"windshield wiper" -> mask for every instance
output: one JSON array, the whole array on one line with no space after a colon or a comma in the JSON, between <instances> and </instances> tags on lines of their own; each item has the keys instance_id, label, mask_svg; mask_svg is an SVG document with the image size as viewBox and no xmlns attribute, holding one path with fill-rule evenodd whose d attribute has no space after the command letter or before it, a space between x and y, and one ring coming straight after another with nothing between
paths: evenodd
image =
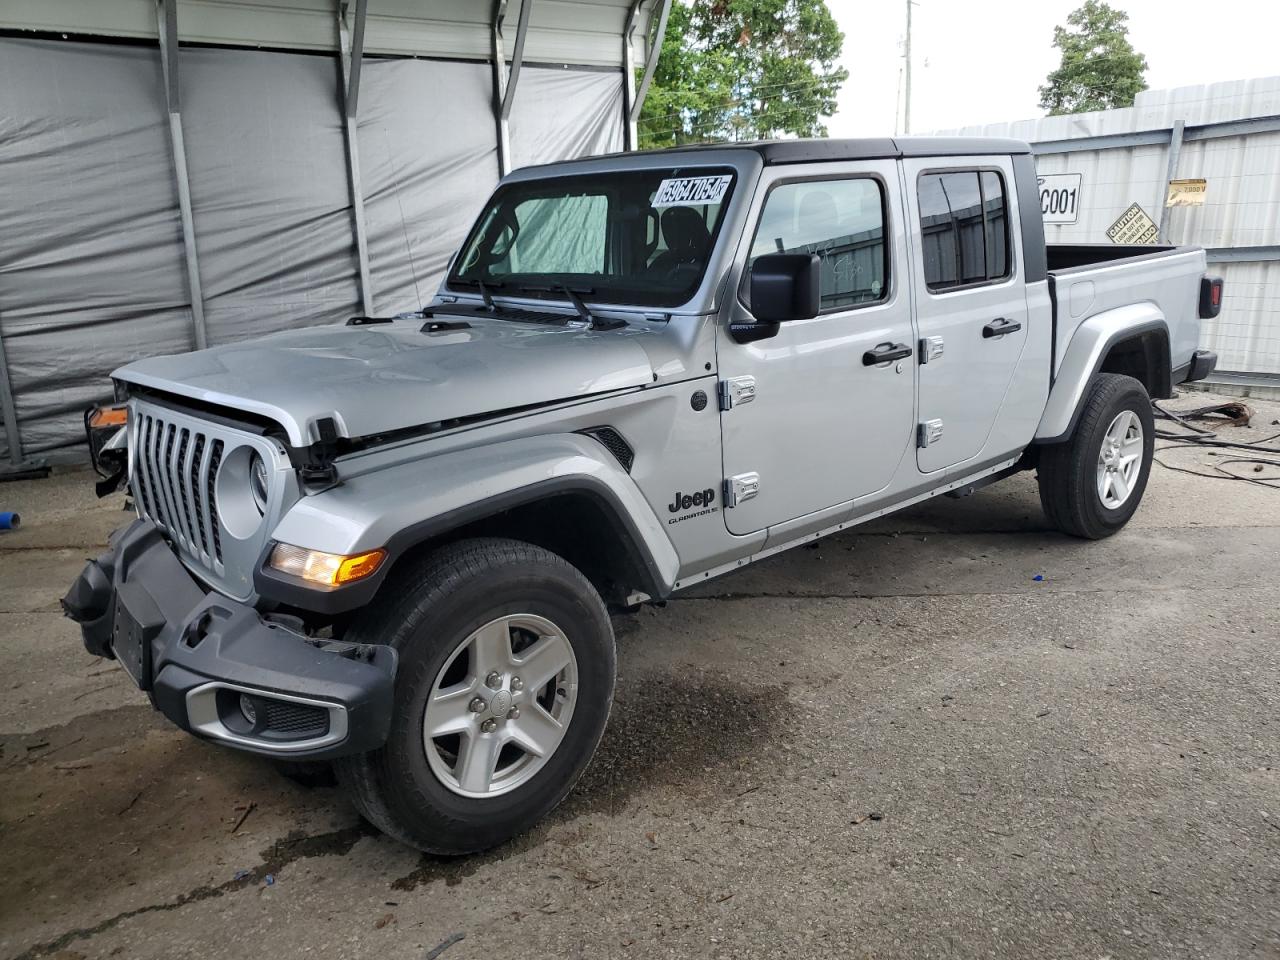
<instances>
[{"instance_id":1,"label":"windshield wiper","mask_svg":"<svg viewBox=\"0 0 1280 960\"><path fill-rule=\"evenodd\" d=\"M493 299L491 291L498 290L505 286L502 281L455 278L449 282L454 286L474 286L481 295L485 309L493 313L498 309Z\"/></svg>"},{"instance_id":2,"label":"windshield wiper","mask_svg":"<svg viewBox=\"0 0 1280 960\"><path fill-rule=\"evenodd\" d=\"M578 292L561 282L549 286L535 285L522 286L518 288L521 292L561 292L572 304L580 317L588 322L591 330L612 330L627 326L626 322L620 319L596 317L581 298ZM587 288L581 291L589 295L595 292L593 288Z\"/></svg>"}]
</instances>

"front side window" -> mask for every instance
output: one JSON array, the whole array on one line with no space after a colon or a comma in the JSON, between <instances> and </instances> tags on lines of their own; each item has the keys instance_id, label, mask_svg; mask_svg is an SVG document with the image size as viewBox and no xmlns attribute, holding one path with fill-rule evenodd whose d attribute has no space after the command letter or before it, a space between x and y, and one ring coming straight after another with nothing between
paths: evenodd
<instances>
[{"instance_id":1,"label":"front side window","mask_svg":"<svg viewBox=\"0 0 1280 960\"><path fill-rule=\"evenodd\" d=\"M1002 176L998 172L969 170L920 175L918 189L925 279L928 289L934 292L998 280L1010 275L1007 208Z\"/></svg>"},{"instance_id":2,"label":"front side window","mask_svg":"<svg viewBox=\"0 0 1280 960\"><path fill-rule=\"evenodd\" d=\"M750 253L750 263L758 256L773 253L816 253L821 259L821 302L823 311L881 301L887 296L888 256L885 233L883 190L879 181L867 178L782 183L769 192Z\"/></svg>"},{"instance_id":3,"label":"front side window","mask_svg":"<svg viewBox=\"0 0 1280 960\"><path fill-rule=\"evenodd\" d=\"M735 176L730 169L699 167L610 172L506 184L495 193L466 243L448 280L449 287L474 288L477 282L504 294L565 299L565 286L591 302L677 307L691 299L701 283L731 197Z\"/></svg>"}]
</instances>

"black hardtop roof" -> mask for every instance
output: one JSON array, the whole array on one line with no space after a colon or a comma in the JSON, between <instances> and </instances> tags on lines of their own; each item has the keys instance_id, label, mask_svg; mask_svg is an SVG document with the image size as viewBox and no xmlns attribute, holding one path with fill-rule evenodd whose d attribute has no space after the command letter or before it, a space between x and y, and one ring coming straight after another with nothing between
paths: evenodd
<instances>
[{"instance_id":1,"label":"black hardtop roof","mask_svg":"<svg viewBox=\"0 0 1280 960\"><path fill-rule=\"evenodd\" d=\"M646 156L671 156L708 151L752 151L758 154L766 165L849 160L918 158L982 155L1010 155L1031 154L1028 142L1007 138L946 136L942 137L915 137L840 139L807 139L695 144L640 152ZM638 155L634 152L611 154L607 157L625 157Z\"/></svg>"}]
</instances>

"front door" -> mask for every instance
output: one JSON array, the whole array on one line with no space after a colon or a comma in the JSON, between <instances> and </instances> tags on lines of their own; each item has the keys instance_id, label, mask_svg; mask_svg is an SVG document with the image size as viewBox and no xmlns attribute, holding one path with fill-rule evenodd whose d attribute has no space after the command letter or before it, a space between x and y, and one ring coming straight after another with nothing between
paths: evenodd
<instances>
[{"instance_id":1,"label":"front door","mask_svg":"<svg viewBox=\"0 0 1280 960\"><path fill-rule=\"evenodd\" d=\"M774 252L818 254L821 259L821 313L813 319L782 324L776 337L749 344L734 342L725 324L717 332L719 369L733 406L721 411L725 478L758 476L758 493L723 512L729 532L742 535L841 504L887 487L914 437L915 341L906 273L904 232L900 214L898 169L895 161L864 161L808 167L767 168L754 201L752 221L738 255L740 280L733 301L734 320L750 322L748 271L753 257ZM878 361L875 354L893 354L906 352L902 359Z\"/></svg>"},{"instance_id":2,"label":"front door","mask_svg":"<svg viewBox=\"0 0 1280 960\"><path fill-rule=\"evenodd\" d=\"M917 239L919 268L914 277L917 324L924 354L919 372L920 445L916 453L919 470L926 474L979 457L983 461L1010 451L985 449L1029 336L1024 282L1016 256L1018 225L1011 160L999 157L982 157L972 160L906 160L903 164L910 222Z\"/></svg>"}]
</instances>

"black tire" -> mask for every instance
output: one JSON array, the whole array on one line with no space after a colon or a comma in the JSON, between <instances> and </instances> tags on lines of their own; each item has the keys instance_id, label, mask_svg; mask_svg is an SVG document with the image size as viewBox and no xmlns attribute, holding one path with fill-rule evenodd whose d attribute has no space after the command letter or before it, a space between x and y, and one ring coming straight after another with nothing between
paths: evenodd
<instances>
[{"instance_id":1,"label":"black tire","mask_svg":"<svg viewBox=\"0 0 1280 960\"><path fill-rule=\"evenodd\" d=\"M530 828L563 800L587 765L599 742L611 707L616 667L613 630L603 601L583 574L557 554L524 542L501 539L474 539L447 545L394 573L366 614L344 637L350 641L393 644L400 656L391 728L387 743L379 750L335 762L338 777L359 812L379 829L413 847L433 854L460 855L491 848ZM499 796L478 798L455 794L436 776L427 760L422 731L426 700L446 660L468 635L493 619L518 612L545 617L561 628L572 647L578 670L578 695L569 724L555 752L527 782Z\"/></svg>"},{"instance_id":2,"label":"black tire","mask_svg":"<svg viewBox=\"0 0 1280 960\"><path fill-rule=\"evenodd\" d=\"M1083 399L1083 408L1074 431L1068 441L1043 447L1037 469L1041 502L1047 519L1063 533L1088 539L1100 539L1112 535L1123 527L1138 508L1148 480L1154 450L1155 428L1149 395L1140 381L1126 375L1103 373L1094 377ZM1105 434L1116 417L1126 409L1137 415L1142 429L1143 448L1139 471L1127 499L1115 509L1106 507L1097 489L1097 464Z\"/></svg>"}]
</instances>

